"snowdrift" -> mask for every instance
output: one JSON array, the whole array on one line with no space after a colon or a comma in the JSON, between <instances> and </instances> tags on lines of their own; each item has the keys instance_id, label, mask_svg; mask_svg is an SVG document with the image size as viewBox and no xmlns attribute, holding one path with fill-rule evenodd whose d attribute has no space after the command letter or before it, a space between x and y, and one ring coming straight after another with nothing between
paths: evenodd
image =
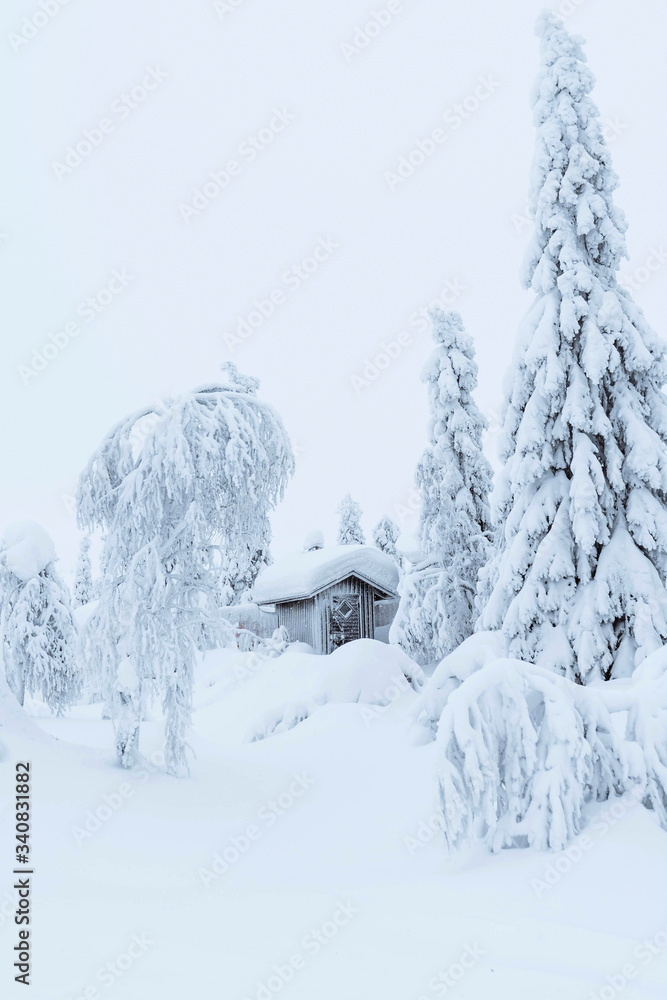
<instances>
[{"instance_id":1,"label":"snowdrift","mask_svg":"<svg viewBox=\"0 0 667 1000\"><path fill-rule=\"evenodd\" d=\"M236 713L242 721L245 741L260 740L293 728L326 704L363 704L371 706L388 706L402 692L420 690L424 682L423 671L399 649L371 639L362 639L344 645L328 656L314 655L301 644L293 643L281 657L264 657L261 652L243 653L233 650L216 650L206 654L199 670L197 706L199 710L221 698L233 698Z\"/></svg>"}]
</instances>

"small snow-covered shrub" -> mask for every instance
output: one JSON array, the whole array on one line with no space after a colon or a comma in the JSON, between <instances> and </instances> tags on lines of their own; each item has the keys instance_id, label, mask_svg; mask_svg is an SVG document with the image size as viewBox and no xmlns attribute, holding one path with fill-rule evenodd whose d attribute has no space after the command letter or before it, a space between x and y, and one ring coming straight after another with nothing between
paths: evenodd
<instances>
[{"instance_id":1,"label":"small snow-covered shrub","mask_svg":"<svg viewBox=\"0 0 667 1000\"><path fill-rule=\"evenodd\" d=\"M0 587L2 594L0 605L0 638L7 682L20 704L24 703L25 694L37 695L59 716L76 702L81 690L82 677L76 661L77 633L72 614L69 590L55 569L56 555L52 540L43 528L34 522L22 521L13 524L5 530L0 568Z\"/></svg>"},{"instance_id":2,"label":"small snow-covered shrub","mask_svg":"<svg viewBox=\"0 0 667 1000\"><path fill-rule=\"evenodd\" d=\"M365 545L365 536L360 522L362 514L361 507L348 492L337 509L340 519L337 545Z\"/></svg>"},{"instance_id":3,"label":"small snow-covered shrub","mask_svg":"<svg viewBox=\"0 0 667 1000\"><path fill-rule=\"evenodd\" d=\"M90 555L91 535L84 535L81 541L76 566L73 598L76 609L93 601L94 593Z\"/></svg>"},{"instance_id":4,"label":"small snow-covered shrub","mask_svg":"<svg viewBox=\"0 0 667 1000\"><path fill-rule=\"evenodd\" d=\"M560 850L580 831L583 807L587 802L606 799L613 794L623 794L632 782L641 783L641 776L635 773L633 750L616 735L609 712L595 691L576 684L545 669L511 659L498 659L477 671L449 695L438 728L437 743L440 751L438 773L439 803L447 844L453 848L476 836L483 838L493 852L506 847L534 846L540 849Z\"/></svg>"}]
</instances>

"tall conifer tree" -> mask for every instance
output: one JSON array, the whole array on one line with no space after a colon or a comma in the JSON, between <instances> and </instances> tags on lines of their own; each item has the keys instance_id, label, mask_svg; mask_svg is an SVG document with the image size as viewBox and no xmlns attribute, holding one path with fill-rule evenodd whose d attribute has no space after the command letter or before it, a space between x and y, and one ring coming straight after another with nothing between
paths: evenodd
<instances>
[{"instance_id":1,"label":"tall conifer tree","mask_svg":"<svg viewBox=\"0 0 667 1000\"><path fill-rule=\"evenodd\" d=\"M480 625L505 631L512 655L551 667L579 681L626 675L648 654L667 640L667 592L664 585L667 562L667 405L661 388L667 381L663 347L630 295L619 285L616 274L625 251L625 219L612 200L617 181L602 132L598 109L590 97L594 82L578 37L569 34L554 13L544 13L538 23L543 60L533 99L537 141L530 188L536 228L525 264L524 282L537 296L519 331L519 348L505 410L503 468L497 495L498 553L486 572L488 597Z\"/></svg>"}]
</instances>

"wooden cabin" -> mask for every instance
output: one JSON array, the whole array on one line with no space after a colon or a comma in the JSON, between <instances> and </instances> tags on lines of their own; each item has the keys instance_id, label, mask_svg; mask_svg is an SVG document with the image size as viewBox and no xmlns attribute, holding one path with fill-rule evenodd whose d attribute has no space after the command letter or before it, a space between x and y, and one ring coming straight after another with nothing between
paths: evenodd
<instances>
[{"instance_id":1,"label":"wooden cabin","mask_svg":"<svg viewBox=\"0 0 667 1000\"><path fill-rule=\"evenodd\" d=\"M290 640L308 643L317 653L328 654L345 643L358 639L376 637L376 618L380 618L383 629L387 626L388 608L395 610L397 599L398 569L393 559L371 546L347 545L332 547L318 547L286 557L261 571L254 588L255 600L258 605L275 609L279 625L287 629ZM376 609L382 612L376 616Z\"/></svg>"}]
</instances>

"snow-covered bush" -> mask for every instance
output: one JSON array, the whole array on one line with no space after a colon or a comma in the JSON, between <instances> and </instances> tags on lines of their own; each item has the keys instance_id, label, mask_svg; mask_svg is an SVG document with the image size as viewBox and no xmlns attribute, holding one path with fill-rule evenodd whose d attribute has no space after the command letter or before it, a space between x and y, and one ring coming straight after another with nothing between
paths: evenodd
<instances>
[{"instance_id":1,"label":"snow-covered bush","mask_svg":"<svg viewBox=\"0 0 667 1000\"><path fill-rule=\"evenodd\" d=\"M221 580L222 602L226 605L235 605L251 601L254 584L261 569L271 564L273 560L270 551L271 528L267 515L257 521L257 533L252 543L247 542L237 551L224 553Z\"/></svg>"},{"instance_id":2,"label":"snow-covered bush","mask_svg":"<svg viewBox=\"0 0 667 1000\"><path fill-rule=\"evenodd\" d=\"M380 520L373 530L373 543L379 550L393 558L400 567L403 561L396 544L400 534L400 530L398 526L392 519L385 515Z\"/></svg>"},{"instance_id":3,"label":"snow-covered bush","mask_svg":"<svg viewBox=\"0 0 667 1000\"><path fill-rule=\"evenodd\" d=\"M365 536L360 521L362 513L360 505L347 493L337 509L340 519L337 545L346 545L365 544Z\"/></svg>"},{"instance_id":4,"label":"snow-covered bush","mask_svg":"<svg viewBox=\"0 0 667 1000\"><path fill-rule=\"evenodd\" d=\"M551 11L541 17L542 67L533 96L537 139L531 189L536 228L525 265L524 282L537 296L521 327L504 416L503 470L497 488L498 552L485 573L484 593L489 597L481 617L481 627L505 632L511 655L547 666L579 681L625 676L667 640L667 400L662 390L667 380L663 342L653 333L628 291L618 284L617 272L625 252L625 219L612 200L616 183L597 108L589 96L594 83L578 38L569 34Z\"/></svg>"},{"instance_id":5,"label":"snow-covered bush","mask_svg":"<svg viewBox=\"0 0 667 1000\"><path fill-rule=\"evenodd\" d=\"M482 434L486 423L471 395L477 384L477 368L472 341L465 333L459 313L432 311L433 334L436 345L422 373L422 380L427 384L431 416L429 442L417 469L416 482L421 494L420 543L422 558L402 580L399 589L401 604L390 633L390 641L398 644L414 659L422 664L437 662L469 636L473 631L479 570L487 560L490 536L490 518L488 498L492 472L482 450Z\"/></svg>"},{"instance_id":6,"label":"snow-covered bush","mask_svg":"<svg viewBox=\"0 0 667 1000\"><path fill-rule=\"evenodd\" d=\"M74 598L74 606L79 607L89 603L94 597L90 556L90 551L91 539L89 535L84 535L80 545L75 573L75 579L73 596Z\"/></svg>"},{"instance_id":7,"label":"snow-covered bush","mask_svg":"<svg viewBox=\"0 0 667 1000\"><path fill-rule=\"evenodd\" d=\"M136 758L141 708L149 692L161 696L166 720L165 758L172 773L187 773L186 734L190 722L194 657L197 643L202 643L202 623L233 640L233 629L218 611L222 603L221 582L224 566L234 560L241 568L266 546L268 513L280 499L294 467L288 435L273 408L257 399L258 380L242 376L228 363L224 382L185 393L162 406L138 445L133 430L149 411L143 410L122 421L104 440L80 478L77 495L79 524L86 530L101 529L105 535L101 556L102 583L99 604L87 630L87 648L102 677L116 724L116 748L122 766L132 766Z\"/></svg>"},{"instance_id":8,"label":"snow-covered bush","mask_svg":"<svg viewBox=\"0 0 667 1000\"><path fill-rule=\"evenodd\" d=\"M69 590L55 569L55 550L49 535L37 524L25 521L12 524L5 532L0 560L0 585L2 593L1 624L3 657L7 682L21 705L26 694L40 696L57 716L76 703L81 691L82 679L76 660L77 634L73 619Z\"/></svg>"},{"instance_id":9,"label":"snow-covered bush","mask_svg":"<svg viewBox=\"0 0 667 1000\"><path fill-rule=\"evenodd\" d=\"M583 687L542 668L511 659L498 659L476 672L450 694L440 720L437 734L439 802L442 823L448 845L454 848L474 837L482 837L493 852L506 847L534 846L540 849L560 850L580 831L584 804L622 793L641 784L632 747L617 736L609 712L593 689Z\"/></svg>"}]
</instances>

